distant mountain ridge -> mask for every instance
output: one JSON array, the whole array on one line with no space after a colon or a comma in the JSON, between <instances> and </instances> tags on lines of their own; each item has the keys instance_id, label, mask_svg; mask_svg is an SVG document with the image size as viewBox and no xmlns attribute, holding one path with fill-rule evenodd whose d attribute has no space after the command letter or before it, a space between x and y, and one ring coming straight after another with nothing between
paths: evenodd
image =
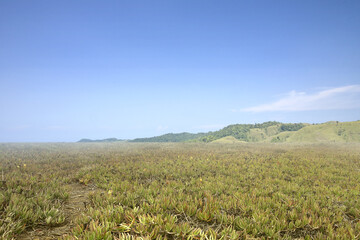
<instances>
[{"instance_id":1,"label":"distant mountain ridge","mask_svg":"<svg viewBox=\"0 0 360 240\"><path fill-rule=\"evenodd\" d=\"M318 124L298 123L284 123L272 121L256 124L232 124L217 131L204 133L190 133L186 132L180 133L170 133L158 136L147 138L139 138L131 140L127 142L207 142L225 143L246 142L270 142L274 143L279 142L360 142L360 121L348 122L341 122L335 121ZM78 142L106 142L125 141L114 138L108 138L110 139L98 140L83 139Z\"/></svg>"},{"instance_id":2,"label":"distant mountain ridge","mask_svg":"<svg viewBox=\"0 0 360 240\"><path fill-rule=\"evenodd\" d=\"M194 134L192 133L184 132L182 133L170 133L159 136L152 137L148 138L138 138L133 140L129 140L129 142L182 142L192 140L194 140L205 136L209 133L198 133Z\"/></svg>"}]
</instances>

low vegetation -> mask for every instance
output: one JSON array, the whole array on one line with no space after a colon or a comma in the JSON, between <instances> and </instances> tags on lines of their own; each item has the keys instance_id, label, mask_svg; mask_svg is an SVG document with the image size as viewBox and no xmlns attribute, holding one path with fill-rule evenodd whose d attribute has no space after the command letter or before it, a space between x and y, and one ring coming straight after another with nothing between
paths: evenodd
<instances>
[{"instance_id":1,"label":"low vegetation","mask_svg":"<svg viewBox=\"0 0 360 240\"><path fill-rule=\"evenodd\" d=\"M181 143L117 143L34 144L0 144L0 165L3 176L0 194L0 239L18 239L27 235L36 236L40 230L48 229L48 238L71 239L295 239L357 239L360 235L360 184L360 147L359 143L309 145L242 143L225 144ZM81 212L75 216L67 213L77 195L73 193L75 187L83 189L84 206ZM60 229L67 229L60 234L51 232Z\"/></svg>"}]
</instances>

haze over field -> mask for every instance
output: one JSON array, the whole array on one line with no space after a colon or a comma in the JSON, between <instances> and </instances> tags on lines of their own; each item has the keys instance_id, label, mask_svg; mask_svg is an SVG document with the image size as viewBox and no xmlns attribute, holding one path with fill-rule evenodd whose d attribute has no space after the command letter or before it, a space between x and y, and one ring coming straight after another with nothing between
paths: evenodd
<instances>
[{"instance_id":1,"label":"haze over field","mask_svg":"<svg viewBox=\"0 0 360 240\"><path fill-rule=\"evenodd\" d=\"M360 1L354 1L195 1L84 1L38 1L5 0L0 2L0 142L19 142L76 141L82 138L101 139L114 137L124 139L130 139L157 136L167 133L216 131L231 124L251 124L272 121L287 123L321 123L329 121L356 121L360 119Z\"/></svg>"}]
</instances>

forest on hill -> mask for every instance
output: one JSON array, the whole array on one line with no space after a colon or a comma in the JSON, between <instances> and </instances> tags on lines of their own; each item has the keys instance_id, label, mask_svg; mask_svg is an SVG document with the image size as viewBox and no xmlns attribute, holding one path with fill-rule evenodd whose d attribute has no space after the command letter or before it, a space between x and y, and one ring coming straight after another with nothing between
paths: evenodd
<instances>
[{"instance_id":1,"label":"forest on hill","mask_svg":"<svg viewBox=\"0 0 360 240\"><path fill-rule=\"evenodd\" d=\"M333 121L319 124L299 123L283 123L275 121L267 121L269 122L250 124L235 124L227 126L217 131L202 133L190 133L186 132L180 133L172 133L146 138L137 138L132 140L128 140L128 142L203 142L207 143L216 141L217 142L229 142L229 136L233 138L232 142L236 142L236 140L240 142L270 142L274 143L279 142L360 142L360 121L346 122ZM99 140L83 139L78 142L107 142L126 141L115 138L107 138L109 139Z\"/></svg>"}]
</instances>

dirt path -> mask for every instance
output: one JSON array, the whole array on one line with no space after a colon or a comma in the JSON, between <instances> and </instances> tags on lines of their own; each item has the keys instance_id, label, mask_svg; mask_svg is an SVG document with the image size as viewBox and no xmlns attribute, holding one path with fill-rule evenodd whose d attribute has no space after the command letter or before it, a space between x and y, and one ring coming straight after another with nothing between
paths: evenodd
<instances>
[{"instance_id":1,"label":"dirt path","mask_svg":"<svg viewBox=\"0 0 360 240\"><path fill-rule=\"evenodd\" d=\"M75 226L74 221L76 217L86 210L85 209L88 202L88 197L89 193L95 191L94 187L77 184L68 185L69 191L69 197L68 201L64 204L63 208L66 218L65 224L61 226L55 227L40 226L34 230L28 231L16 237L16 239L21 240L29 240L33 239L46 240L50 240L57 239L62 236L70 233L72 228Z\"/></svg>"}]
</instances>

